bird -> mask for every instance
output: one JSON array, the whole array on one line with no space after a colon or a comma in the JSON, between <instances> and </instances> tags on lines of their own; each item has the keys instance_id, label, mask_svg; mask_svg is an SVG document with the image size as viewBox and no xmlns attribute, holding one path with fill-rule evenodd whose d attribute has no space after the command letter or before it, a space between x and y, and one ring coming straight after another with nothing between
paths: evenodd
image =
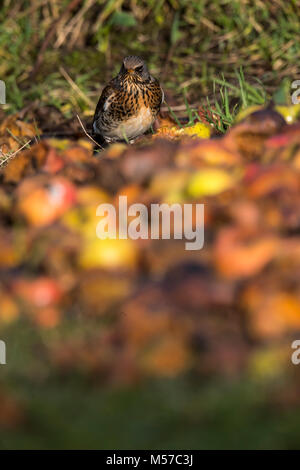
<instances>
[{"instance_id":1,"label":"bird","mask_svg":"<svg viewBox=\"0 0 300 470\"><path fill-rule=\"evenodd\" d=\"M120 70L117 76L111 80L103 90L96 107L93 122L93 134L103 140L107 143L119 141L133 142L139 136L143 134L150 129L156 118L160 110L160 106L164 99L164 94L162 89L158 80L149 73L146 63L141 57L135 56L127 56L123 60Z\"/></svg>"}]
</instances>

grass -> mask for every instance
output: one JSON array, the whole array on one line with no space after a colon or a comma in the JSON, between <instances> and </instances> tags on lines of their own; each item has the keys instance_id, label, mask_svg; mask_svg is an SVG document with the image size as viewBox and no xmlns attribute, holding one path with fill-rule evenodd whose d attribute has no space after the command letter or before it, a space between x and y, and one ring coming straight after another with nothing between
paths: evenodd
<instances>
[{"instance_id":1,"label":"grass","mask_svg":"<svg viewBox=\"0 0 300 470\"><path fill-rule=\"evenodd\" d=\"M214 126L217 131L224 133L234 122L239 111L253 105L264 105L270 97L266 92L263 86L258 79L256 85L252 85L245 80L243 69L241 66L236 72L237 85L234 85L226 80L223 74L218 78L213 78L213 93L214 99L210 101L208 97L205 105L200 108L205 111L205 119ZM194 124L196 120L201 120L202 118L199 113L199 109L189 103L187 89L183 89L183 100L185 107L184 113L187 117L187 121L186 126L190 126ZM184 126L169 104L166 101L165 104L170 114L180 128Z\"/></svg>"},{"instance_id":2,"label":"grass","mask_svg":"<svg viewBox=\"0 0 300 470\"><path fill-rule=\"evenodd\" d=\"M201 380L187 375L172 379L152 379L130 385L115 386L102 384L99 378L86 375L83 370L57 372L46 354L46 347L60 338L80 337L83 332L92 331L99 324L99 320L91 320L87 323L83 317L80 321L76 317L52 331L39 331L26 321L19 322L1 332L7 346L7 365L1 368L2 381L1 392L7 393L19 403L24 413L24 421L15 428L7 429L0 428L0 449L76 449L89 448L112 449L252 449L299 449L298 433L300 408L280 408L269 403L276 391L278 382L260 382L244 377L229 380L219 379Z\"/></svg>"},{"instance_id":3,"label":"grass","mask_svg":"<svg viewBox=\"0 0 300 470\"><path fill-rule=\"evenodd\" d=\"M264 392L253 388L250 383L236 384L212 383L199 392L197 385L182 379L174 381L161 380L134 387L126 387L122 389L98 389L84 384L78 380L66 380L61 383L49 382L45 384L18 384L19 393L30 414L30 419L26 425L15 431L0 432L1 449L171 449L299 449L297 438L300 410L283 410L274 414L263 404Z\"/></svg>"},{"instance_id":4,"label":"grass","mask_svg":"<svg viewBox=\"0 0 300 470\"><path fill-rule=\"evenodd\" d=\"M207 99L207 107L209 111L206 116L208 121L214 125L218 131L225 132L234 122L239 111L253 105L263 105L269 97L266 92L262 84L257 79L257 85L252 85L245 80L243 69L242 66L239 71L236 71L238 86L236 86L228 82L222 74L222 79L214 78L214 94L216 98L213 105ZM212 119L213 115L220 119ZM217 92L217 85L219 85L219 88ZM216 99L218 94L219 99Z\"/></svg>"},{"instance_id":5,"label":"grass","mask_svg":"<svg viewBox=\"0 0 300 470\"><path fill-rule=\"evenodd\" d=\"M69 118L75 113L92 115L91 103L95 103L104 83L118 71L122 57L129 54L144 55L153 74L159 77L167 93L167 100L172 105L186 102L202 104L218 102L221 108L215 111L225 117L224 129L230 124L234 109L229 109L231 97L237 94L236 88L243 90L242 103L262 100L256 81L257 76L263 83L267 94L271 94L284 77L297 78L297 65L300 59L300 44L297 40L300 24L300 15L296 0L271 2L243 0L160 1L146 0L136 3L123 0L99 0L79 1L77 7L70 13L67 8L71 1L46 0L37 2L23 0L17 3L10 0L6 0L0 10L2 29L0 40L0 78L6 80L8 104L4 108L8 113L20 110L27 104L36 100L42 105L51 104L59 108ZM43 50L41 63L33 79L30 75L49 32L54 32L48 46ZM190 121L194 118L187 106L187 114ZM243 66L244 78L236 73ZM63 75L57 64L61 65L68 75ZM216 85L222 86L216 97Z\"/></svg>"}]
</instances>

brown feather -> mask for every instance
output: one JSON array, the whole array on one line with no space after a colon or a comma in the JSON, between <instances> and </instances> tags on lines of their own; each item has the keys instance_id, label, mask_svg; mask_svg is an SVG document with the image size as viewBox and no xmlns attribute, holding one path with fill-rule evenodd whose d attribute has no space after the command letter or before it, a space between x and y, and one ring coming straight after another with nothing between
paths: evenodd
<instances>
[{"instance_id":1,"label":"brown feather","mask_svg":"<svg viewBox=\"0 0 300 470\"><path fill-rule=\"evenodd\" d=\"M93 124L94 132L100 134L107 140L124 140L124 133L130 139L142 134L148 130L154 121L159 111L163 94L159 82L149 74L142 59L135 56L130 56L124 59L122 67L118 76L109 82L102 92L96 108ZM135 73L132 67L139 66L143 65L143 74ZM124 67L129 67L129 73ZM146 75L147 79L143 79Z\"/></svg>"}]
</instances>

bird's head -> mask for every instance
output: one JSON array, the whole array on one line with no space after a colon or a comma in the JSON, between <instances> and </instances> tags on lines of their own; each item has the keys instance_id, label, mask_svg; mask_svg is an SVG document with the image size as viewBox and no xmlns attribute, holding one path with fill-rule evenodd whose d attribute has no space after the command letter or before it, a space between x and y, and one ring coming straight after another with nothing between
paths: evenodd
<instances>
[{"instance_id":1,"label":"bird's head","mask_svg":"<svg viewBox=\"0 0 300 470\"><path fill-rule=\"evenodd\" d=\"M145 82L149 80L150 76L147 66L144 60L137 56L128 56L124 58L119 74L120 77L126 80L137 82Z\"/></svg>"}]
</instances>

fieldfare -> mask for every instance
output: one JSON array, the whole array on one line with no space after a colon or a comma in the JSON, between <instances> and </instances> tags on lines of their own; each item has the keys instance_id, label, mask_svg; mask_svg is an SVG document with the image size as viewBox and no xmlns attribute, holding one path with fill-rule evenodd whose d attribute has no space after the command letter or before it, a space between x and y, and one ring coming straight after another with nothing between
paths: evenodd
<instances>
[{"instance_id":1,"label":"fieldfare","mask_svg":"<svg viewBox=\"0 0 300 470\"><path fill-rule=\"evenodd\" d=\"M157 79L151 76L143 59L136 56L129 56L124 59L120 70L117 76L111 80L107 86L103 90L97 105L93 121L93 130L94 134L108 142L124 140L129 141L143 134L150 128L159 112L161 104L164 98L163 92Z\"/></svg>"}]
</instances>

